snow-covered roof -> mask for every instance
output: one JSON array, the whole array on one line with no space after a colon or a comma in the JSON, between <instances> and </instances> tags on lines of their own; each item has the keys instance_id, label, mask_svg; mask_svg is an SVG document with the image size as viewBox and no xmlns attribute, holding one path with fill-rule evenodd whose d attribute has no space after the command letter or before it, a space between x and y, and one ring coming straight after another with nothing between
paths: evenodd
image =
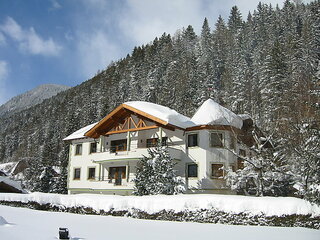
<instances>
[{"instance_id":1,"label":"snow-covered roof","mask_svg":"<svg viewBox=\"0 0 320 240\"><path fill-rule=\"evenodd\" d=\"M202 104L202 105L191 119L188 117L181 114L174 110L164 106L153 103L142 101L132 101L126 102L118 107L116 110L117 112L119 107L131 109L130 110L139 112L147 117L150 116L162 121L164 125L169 124L180 128L185 129L196 126L203 125L230 125L237 128L241 129L243 122L241 118L231 111L223 107L211 99L209 99ZM100 121L86 126L80 129L63 139L64 140L72 140L76 139L85 138L85 134L96 126L96 127L104 123Z\"/></svg>"},{"instance_id":2,"label":"snow-covered roof","mask_svg":"<svg viewBox=\"0 0 320 240\"><path fill-rule=\"evenodd\" d=\"M230 125L237 128L241 129L243 122L241 118L237 115L231 111L225 108L211 99L207 99L199 108L191 119L192 123L193 121L195 125Z\"/></svg>"},{"instance_id":3,"label":"snow-covered roof","mask_svg":"<svg viewBox=\"0 0 320 240\"><path fill-rule=\"evenodd\" d=\"M84 134L97 124L97 122L92 124L91 124L84 127L80 129L63 139L64 141L78 139L87 137Z\"/></svg>"},{"instance_id":4,"label":"snow-covered roof","mask_svg":"<svg viewBox=\"0 0 320 240\"><path fill-rule=\"evenodd\" d=\"M250 115L246 114L238 114L239 117L243 120L245 120L252 119Z\"/></svg>"},{"instance_id":5,"label":"snow-covered roof","mask_svg":"<svg viewBox=\"0 0 320 240\"><path fill-rule=\"evenodd\" d=\"M10 179L9 177L1 176L0 177L0 183L3 183L9 186L10 186L18 191L20 191L22 193L28 193L21 187L21 183Z\"/></svg>"},{"instance_id":6,"label":"snow-covered roof","mask_svg":"<svg viewBox=\"0 0 320 240\"><path fill-rule=\"evenodd\" d=\"M158 118L172 125L183 128L194 126L194 124L189 117L187 117L179 113L174 110L164 106L148 102L140 101L132 101L128 102L125 102L124 104L143 112Z\"/></svg>"}]
</instances>

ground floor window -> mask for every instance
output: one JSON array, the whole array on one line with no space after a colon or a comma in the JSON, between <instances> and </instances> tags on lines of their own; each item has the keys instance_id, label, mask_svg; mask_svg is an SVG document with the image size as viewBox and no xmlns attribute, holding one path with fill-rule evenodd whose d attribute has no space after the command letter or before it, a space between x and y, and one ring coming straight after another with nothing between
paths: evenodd
<instances>
[{"instance_id":1,"label":"ground floor window","mask_svg":"<svg viewBox=\"0 0 320 240\"><path fill-rule=\"evenodd\" d=\"M111 181L114 180L115 185L121 185L122 183L122 179L125 179L126 177L126 167L124 166L120 166L122 167L110 167L109 170L109 178Z\"/></svg>"},{"instance_id":2,"label":"ground floor window","mask_svg":"<svg viewBox=\"0 0 320 240\"><path fill-rule=\"evenodd\" d=\"M188 164L187 167L187 177L198 177L198 165L196 164Z\"/></svg>"},{"instance_id":3,"label":"ground floor window","mask_svg":"<svg viewBox=\"0 0 320 240\"><path fill-rule=\"evenodd\" d=\"M89 168L88 171L88 179L92 180L95 179L95 167L91 167L93 168Z\"/></svg>"},{"instance_id":4,"label":"ground floor window","mask_svg":"<svg viewBox=\"0 0 320 240\"><path fill-rule=\"evenodd\" d=\"M79 168L75 168L74 171L74 180L80 180L81 169Z\"/></svg>"},{"instance_id":5,"label":"ground floor window","mask_svg":"<svg viewBox=\"0 0 320 240\"><path fill-rule=\"evenodd\" d=\"M238 158L237 162L238 168L239 169L244 169L244 160L242 158Z\"/></svg>"},{"instance_id":6,"label":"ground floor window","mask_svg":"<svg viewBox=\"0 0 320 240\"><path fill-rule=\"evenodd\" d=\"M246 151L244 149L240 149L239 151L239 155L237 161L238 169L244 169L244 159L246 156Z\"/></svg>"},{"instance_id":7,"label":"ground floor window","mask_svg":"<svg viewBox=\"0 0 320 240\"><path fill-rule=\"evenodd\" d=\"M223 171L224 166L223 164L219 164L215 163L217 164L212 164L212 177L215 178L222 178L224 175L224 169Z\"/></svg>"}]
</instances>

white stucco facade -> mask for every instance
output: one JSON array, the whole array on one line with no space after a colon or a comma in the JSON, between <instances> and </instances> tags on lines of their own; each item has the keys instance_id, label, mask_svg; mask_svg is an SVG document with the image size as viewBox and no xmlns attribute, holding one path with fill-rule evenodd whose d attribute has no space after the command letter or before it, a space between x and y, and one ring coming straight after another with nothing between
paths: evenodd
<instances>
[{"instance_id":1,"label":"white stucco facade","mask_svg":"<svg viewBox=\"0 0 320 240\"><path fill-rule=\"evenodd\" d=\"M110 131L111 127L106 134L96 134L94 139L81 134L81 129L77 131L76 137L69 136L65 139L70 143L70 147L68 171L68 190L69 194L81 193L94 193L128 195L132 194L133 186L133 180L135 176L136 166L139 160L148 155L148 148L153 141L158 140L163 141L168 148L170 155L176 162L175 168L177 171L177 175L181 176L185 181L185 187L188 193L232 193L227 187L224 178L225 171L228 167L234 170L238 168L237 157L239 152L240 146L237 140L237 135L233 129L227 125L211 125L208 127L197 127L196 125L188 128L177 127L170 125L167 127L154 122L153 119L148 119L144 118L144 125L136 130L133 128L124 129L116 131ZM141 112L137 115L131 114L132 121L138 122ZM98 125L93 124L88 128L82 128L86 131L91 128ZM219 140L219 146L213 146L218 138ZM157 127L152 127L155 123Z\"/></svg>"},{"instance_id":2,"label":"white stucco facade","mask_svg":"<svg viewBox=\"0 0 320 240\"><path fill-rule=\"evenodd\" d=\"M110 152L110 141L129 138L127 133L115 134L108 137L103 136L98 139L85 138L72 140L70 144L70 154L68 182L69 193L91 192L109 194L131 195L133 184L132 180L135 176L136 164L143 156L148 156L148 150L145 144L146 139L155 138L159 138L162 131L162 138L167 137L167 143L170 155L177 163L175 167L178 175L185 179L185 187L190 192L204 192L208 193L221 192L225 193L229 192L224 179L212 177L212 164L217 164L221 163L226 168L237 168L237 156L231 151L230 140L233 134L232 132L219 130L202 130L187 132L180 130L170 131L170 130L158 128L158 129L147 130L136 132L130 132L130 141L129 150L114 153ZM115 185L115 180L109 178L109 172L111 167L125 167L125 176L121 181L120 185ZM215 132L222 133L224 140L224 147L210 147L210 134ZM188 147L188 134L198 134L198 146ZM197 164L197 177L188 177L187 166L193 163ZM90 144L97 141L97 153L90 153ZM89 168L95 168L94 178L89 179ZM76 146L82 144L82 151L80 155L76 153ZM80 169L80 178L75 178L75 169ZM240 151L237 145L235 151Z\"/></svg>"}]
</instances>

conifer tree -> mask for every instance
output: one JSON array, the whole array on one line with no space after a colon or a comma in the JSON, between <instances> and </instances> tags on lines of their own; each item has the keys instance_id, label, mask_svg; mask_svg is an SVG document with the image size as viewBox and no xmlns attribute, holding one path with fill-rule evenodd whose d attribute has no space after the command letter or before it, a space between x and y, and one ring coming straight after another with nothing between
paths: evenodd
<instances>
[{"instance_id":1,"label":"conifer tree","mask_svg":"<svg viewBox=\"0 0 320 240\"><path fill-rule=\"evenodd\" d=\"M231 188L239 193L247 195L266 196L288 196L293 194L294 190L293 186L295 183L295 177L292 173L290 164L282 156L278 151L282 151L283 146L272 147L267 145L267 144L271 145L269 136L267 139L263 141L257 140L256 144L250 149L254 153L248 157L238 156L244 163L244 168L234 172L229 169L226 179L227 179L227 183Z\"/></svg>"},{"instance_id":2,"label":"conifer tree","mask_svg":"<svg viewBox=\"0 0 320 240\"><path fill-rule=\"evenodd\" d=\"M164 194L169 195L181 193L184 191L183 181L182 178L177 176L176 172L173 168L175 164L169 154L167 147L163 147L159 145L154 148L148 149L149 157L144 156L144 158L138 162L136 170L136 175L133 181L135 185L133 194L138 195L153 195Z\"/></svg>"}]
</instances>

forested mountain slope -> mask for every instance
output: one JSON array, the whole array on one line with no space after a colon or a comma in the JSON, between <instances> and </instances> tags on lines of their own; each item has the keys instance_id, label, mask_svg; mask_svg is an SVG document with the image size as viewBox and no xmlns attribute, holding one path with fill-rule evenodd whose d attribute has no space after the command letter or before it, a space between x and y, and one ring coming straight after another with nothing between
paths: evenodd
<instances>
[{"instance_id":1,"label":"forested mountain slope","mask_svg":"<svg viewBox=\"0 0 320 240\"><path fill-rule=\"evenodd\" d=\"M13 114L22 110L23 110L40 103L45 99L49 98L56 95L58 93L65 90L69 89L70 87L62 85L52 84L44 84L24 93L14 97L7 102L0 106L0 116L9 115Z\"/></svg>"},{"instance_id":2,"label":"forested mountain slope","mask_svg":"<svg viewBox=\"0 0 320 240\"><path fill-rule=\"evenodd\" d=\"M319 145L319 120L320 28L320 0L307 5L301 4L296 5L287 1L282 9L272 7L268 5L259 4L256 10L244 20L236 7L232 8L228 20L219 18L212 29L205 18L199 37L190 26L177 32L174 36L164 34L148 45L135 47L132 53L125 58L111 64L107 68L91 79L52 98L45 100L40 104L8 117L0 117L0 161L5 162L27 159L31 167L26 174L27 185L30 189L44 191L63 191L65 187L65 177L56 182L52 179L51 166L60 166L64 177L66 173L68 147L63 143L62 139L79 128L99 120L119 104L131 100L144 100L168 106L190 117L202 102L210 97L237 113L249 113L258 125L278 139L280 151L288 159L292 159L306 168L296 168L297 174L311 174L307 166L311 160L316 159L316 152ZM39 178L42 171L46 177Z\"/></svg>"}]
</instances>

